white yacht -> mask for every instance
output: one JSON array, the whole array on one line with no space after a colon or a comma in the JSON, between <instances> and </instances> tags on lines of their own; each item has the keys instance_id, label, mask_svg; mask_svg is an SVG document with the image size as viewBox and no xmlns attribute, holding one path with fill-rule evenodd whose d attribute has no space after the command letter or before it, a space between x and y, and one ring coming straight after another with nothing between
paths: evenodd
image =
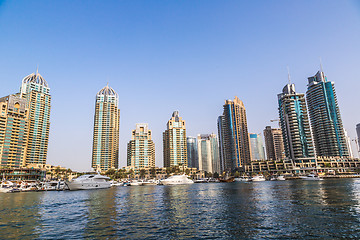
<instances>
[{"instance_id":1,"label":"white yacht","mask_svg":"<svg viewBox=\"0 0 360 240\"><path fill-rule=\"evenodd\" d=\"M142 185L146 186L144 185L158 185L158 181L154 179L148 179L150 180L143 181L142 184Z\"/></svg>"},{"instance_id":2,"label":"white yacht","mask_svg":"<svg viewBox=\"0 0 360 240\"><path fill-rule=\"evenodd\" d=\"M260 181L265 181L266 180L264 176L262 175L255 175L257 176L253 176L251 179L251 181L255 182Z\"/></svg>"},{"instance_id":3,"label":"white yacht","mask_svg":"<svg viewBox=\"0 0 360 240\"><path fill-rule=\"evenodd\" d=\"M250 181L250 178L246 176L242 176L242 177L235 178L234 181L239 182L246 182Z\"/></svg>"},{"instance_id":4,"label":"white yacht","mask_svg":"<svg viewBox=\"0 0 360 240\"><path fill-rule=\"evenodd\" d=\"M66 185L68 186L69 190L80 190L95 189L110 188L111 186L110 182L109 181L109 177L98 174L90 174L88 175L83 175L70 181L66 181Z\"/></svg>"},{"instance_id":5,"label":"white yacht","mask_svg":"<svg viewBox=\"0 0 360 240\"><path fill-rule=\"evenodd\" d=\"M161 179L161 184L166 185L172 185L189 184L193 184L194 182L193 180L189 179L187 175L183 174L184 175L174 175L166 179L162 180Z\"/></svg>"},{"instance_id":6,"label":"white yacht","mask_svg":"<svg viewBox=\"0 0 360 240\"><path fill-rule=\"evenodd\" d=\"M129 185L132 186L142 186L143 185L143 181L141 180L132 180Z\"/></svg>"},{"instance_id":7,"label":"white yacht","mask_svg":"<svg viewBox=\"0 0 360 240\"><path fill-rule=\"evenodd\" d=\"M322 180L324 179L319 177L319 176L312 173L306 176L300 176L301 179L306 180Z\"/></svg>"},{"instance_id":8,"label":"white yacht","mask_svg":"<svg viewBox=\"0 0 360 240\"><path fill-rule=\"evenodd\" d=\"M281 181L282 181L286 180L284 176L281 175L277 177L276 180Z\"/></svg>"},{"instance_id":9,"label":"white yacht","mask_svg":"<svg viewBox=\"0 0 360 240\"><path fill-rule=\"evenodd\" d=\"M14 182L8 181L4 181L0 183L0 192L6 193L13 192L16 190L16 184L12 183Z\"/></svg>"}]
</instances>

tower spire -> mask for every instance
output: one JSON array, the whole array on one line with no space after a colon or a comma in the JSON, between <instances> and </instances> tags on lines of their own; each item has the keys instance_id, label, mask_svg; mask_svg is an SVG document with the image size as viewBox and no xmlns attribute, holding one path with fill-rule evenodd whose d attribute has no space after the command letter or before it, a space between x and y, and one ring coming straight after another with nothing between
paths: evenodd
<instances>
[{"instance_id":1,"label":"tower spire","mask_svg":"<svg viewBox=\"0 0 360 240\"><path fill-rule=\"evenodd\" d=\"M323 71L322 60L320 56L319 60L320 58L320 70L323 74Z\"/></svg>"},{"instance_id":2,"label":"tower spire","mask_svg":"<svg viewBox=\"0 0 360 240\"><path fill-rule=\"evenodd\" d=\"M38 74L38 65L37 63L36 74L37 76Z\"/></svg>"},{"instance_id":3,"label":"tower spire","mask_svg":"<svg viewBox=\"0 0 360 240\"><path fill-rule=\"evenodd\" d=\"M291 84L291 80L289 68L287 65L288 75L288 82L289 86Z\"/></svg>"}]
</instances>

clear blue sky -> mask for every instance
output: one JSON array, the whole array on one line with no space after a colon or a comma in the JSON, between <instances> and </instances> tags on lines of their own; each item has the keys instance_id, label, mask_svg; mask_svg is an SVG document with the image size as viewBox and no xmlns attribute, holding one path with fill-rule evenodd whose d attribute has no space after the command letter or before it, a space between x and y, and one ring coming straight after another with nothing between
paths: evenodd
<instances>
[{"instance_id":1,"label":"clear blue sky","mask_svg":"<svg viewBox=\"0 0 360 240\"><path fill-rule=\"evenodd\" d=\"M278 118L277 95L287 82L287 66L289 66L292 78L298 92L306 92L307 77L314 75L319 69L319 57L322 58L324 72L335 84L344 125L353 139L356 135L354 126L360 122L359 99L360 79L360 1L237 1L81 1L0 1L0 96L18 92L22 78L35 71L37 66L51 88L52 106L48 163L65 166L77 170L89 170L91 161L93 122L95 95L107 83L117 91L120 97L121 120L120 125L120 166L126 166L126 147L136 123L147 122L152 130L156 148L156 166L162 166L162 134L173 111L177 109L186 121L188 137L202 133L217 133L216 122L218 116L222 114L222 107L225 99L233 99L236 94L244 103L247 110L249 132L260 133L271 119Z\"/></svg>"}]
</instances>

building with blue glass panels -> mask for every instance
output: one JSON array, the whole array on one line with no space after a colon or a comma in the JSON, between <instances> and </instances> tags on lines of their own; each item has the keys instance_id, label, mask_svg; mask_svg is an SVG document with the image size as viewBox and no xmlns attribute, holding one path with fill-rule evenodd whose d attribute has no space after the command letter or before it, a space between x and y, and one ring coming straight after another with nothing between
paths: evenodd
<instances>
[{"instance_id":1,"label":"building with blue glass panels","mask_svg":"<svg viewBox=\"0 0 360 240\"><path fill-rule=\"evenodd\" d=\"M262 138L260 134L250 133L249 135L250 139L251 153L251 159L254 160L265 160L265 154L263 142Z\"/></svg>"},{"instance_id":2,"label":"building with blue glass panels","mask_svg":"<svg viewBox=\"0 0 360 240\"><path fill-rule=\"evenodd\" d=\"M50 89L47 83L43 77L37 72L29 75L25 77L22 81L20 92L21 96L26 99L27 103L27 108L29 109L28 124L28 134L26 152L26 164L45 164L47 159L48 143L49 139L50 121L51 98L50 93Z\"/></svg>"},{"instance_id":3,"label":"building with blue glass panels","mask_svg":"<svg viewBox=\"0 0 360 240\"><path fill-rule=\"evenodd\" d=\"M334 86L334 82L328 81L323 71L319 71L313 76L308 78L308 86L306 94L309 115L310 117L312 132L317 156L334 156L345 157L349 156L344 135L343 125L338 104Z\"/></svg>"},{"instance_id":4,"label":"building with blue glass panels","mask_svg":"<svg viewBox=\"0 0 360 240\"><path fill-rule=\"evenodd\" d=\"M198 156L197 145L197 139L198 138L189 136L188 138L187 136L187 157L188 167L191 168L199 168Z\"/></svg>"},{"instance_id":5,"label":"building with blue glass panels","mask_svg":"<svg viewBox=\"0 0 360 240\"><path fill-rule=\"evenodd\" d=\"M243 167L246 164L250 163L251 159L250 147L246 115L246 111L243 102L237 97L233 100L226 100L223 106L223 115L219 117L218 122L218 128L220 140L219 141L221 151L220 155L223 168L222 171L229 172L237 168Z\"/></svg>"},{"instance_id":6,"label":"building with blue glass panels","mask_svg":"<svg viewBox=\"0 0 360 240\"><path fill-rule=\"evenodd\" d=\"M92 162L92 169L98 170L105 171L112 168L118 168L119 148L119 132L120 114L120 110L118 107L118 95L112 88L107 85L99 91L96 95L95 111L94 122L93 143Z\"/></svg>"},{"instance_id":7,"label":"building with blue glass panels","mask_svg":"<svg viewBox=\"0 0 360 240\"><path fill-rule=\"evenodd\" d=\"M286 157L293 160L297 159L310 158L315 158L314 150L311 133L306 104L304 94L300 93L296 93L294 84L287 84L283 89L282 93L278 94L278 106L280 122L281 127L283 136L284 148Z\"/></svg>"}]
</instances>

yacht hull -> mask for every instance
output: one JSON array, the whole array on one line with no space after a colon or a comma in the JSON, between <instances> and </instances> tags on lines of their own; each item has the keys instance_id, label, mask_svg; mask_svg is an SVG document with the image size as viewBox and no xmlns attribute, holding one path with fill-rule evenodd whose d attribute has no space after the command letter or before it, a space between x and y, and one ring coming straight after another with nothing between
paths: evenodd
<instances>
[{"instance_id":1,"label":"yacht hull","mask_svg":"<svg viewBox=\"0 0 360 240\"><path fill-rule=\"evenodd\" d=\"M72 182L66 182L67 187L68 185L69 190L84 190L97 189L101 189L110 188L111 186L110 182L96 182L90 183Z\"/></svg>"}]
</instances>

